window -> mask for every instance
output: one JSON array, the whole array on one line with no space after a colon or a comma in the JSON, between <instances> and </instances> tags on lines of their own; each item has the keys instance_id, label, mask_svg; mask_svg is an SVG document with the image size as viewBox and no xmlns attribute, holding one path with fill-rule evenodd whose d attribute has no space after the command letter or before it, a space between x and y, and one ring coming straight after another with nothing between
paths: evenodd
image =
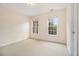
<instances>
[{"instance_id":1,"label":"window","mask_svg":"<svg viewBox=\"0 0 79 59\"><path fill-rule=\"evenodd\" d=\"M57 35L57 31L58 19L57 17L53 17L53 18L48 19L49 23L48 26L49 24L48 29L49 34L53 35Z\"/></svg>"},{"instance_id":2,"label":"window","mask_svg":"<svg viewBox=\"0 0 79 59\"><path fill-rule=\"evenodd\" d=\"M33 21L33 33L38 33L38 21Z\"/></svg>"}]
</instances>

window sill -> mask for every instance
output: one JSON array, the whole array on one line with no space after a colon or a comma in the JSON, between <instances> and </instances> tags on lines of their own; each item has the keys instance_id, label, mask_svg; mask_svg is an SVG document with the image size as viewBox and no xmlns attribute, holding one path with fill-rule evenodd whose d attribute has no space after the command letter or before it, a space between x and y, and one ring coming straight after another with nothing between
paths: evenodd
<instances>
[{"instance_id":1,"label":"window sill","mask_svg":"<svg viewBox=\"0 0 79 59\"><path fill-rule=\"evenodd\" d=\"M56 36L58 35L47 34L50 36Z\"/></svg>"}]
</instances>

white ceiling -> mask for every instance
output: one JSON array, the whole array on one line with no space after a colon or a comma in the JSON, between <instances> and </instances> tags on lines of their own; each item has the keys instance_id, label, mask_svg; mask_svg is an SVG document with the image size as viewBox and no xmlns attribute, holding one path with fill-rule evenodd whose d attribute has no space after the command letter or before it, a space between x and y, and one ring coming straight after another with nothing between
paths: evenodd
<instances>
[{"instance_id":1,"label":"white ceiling","mask_svg":"<svg viewBox=\"0 0 79 59\"><path fill-rule=\"evenodd\" d=\"M15 10L20 13L25 15L30 16L36 15L47 12L51 9L55 9L53 10L57 9L56 10L65 8L70 4L62 3L38 3L30 5L31 4L23 3L4 3L0 4L1 5L4 7Z\"/></svg>"}]
</instances>

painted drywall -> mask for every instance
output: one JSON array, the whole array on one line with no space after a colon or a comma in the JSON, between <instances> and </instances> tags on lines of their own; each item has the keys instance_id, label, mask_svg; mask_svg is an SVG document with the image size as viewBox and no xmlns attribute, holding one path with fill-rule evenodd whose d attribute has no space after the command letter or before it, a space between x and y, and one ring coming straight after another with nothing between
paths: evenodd
<instances>
[{"instance_id":1,"label":"painted drywall","mask_svg":"<svg viewBox=\"0 0 79 59\"><path fill-rule=\"evenodd\" d=\"M0 7L0 48L1 46L5 46L5 45L13 43L19 41L26 39L30 38L29 37L29 18L26 16L18 13L10 8L11 9L3 8L5 7Z\"/></svg>"},{"instance_id":2,"label":"painted drywall","mask_svg":"<svg viewBox=\"0 0 79 59\"><path fill-rule=\"evenodd\" d=\"M67 50L68 48L67 52L68 50L68 55L71 55L71 6L68 6L66 10L66 14L67 24Z\"/></svg>"},{"instance_id":3,"label":"painted drywall","mask_svg":"<svg viewBox=\"0 0 79 59\"><path fill-rule=\"evenodd\" d=\"M62 10L54 10L54 11L43 14L36 16L34 16L30 17L30 38L38 39L51 41L55 42L64 43L66 44L67 39L66 41L66 10L64 9L60 9ZM59 20L57 30L57 35L49 35L48 32L48 19L52 17L56 16L60 19ZM38 28L39 26L38 33L39 34L35 34L31 31L33 31L32 27L33 29L33 22L32 21L34 20L38 20L39 21L39 25Z\"/></svg>"},{"instance_id":4,"label":"painted drywall","mask_svg":"<svg viewBox=\"0 0 79 59\"><path fill-rule=\"evenodd\" d=\"M74 55L74 38L73 40L74 36L73 33L72 33L74 28L73 25L73 18L74 20L73 11L74 13L73 9L73 5L71 4L67 7L66 11L66 15L67 23L67 50L68 48L67 52L68 50L68 55Z\"/></svg>"}]
</instances>

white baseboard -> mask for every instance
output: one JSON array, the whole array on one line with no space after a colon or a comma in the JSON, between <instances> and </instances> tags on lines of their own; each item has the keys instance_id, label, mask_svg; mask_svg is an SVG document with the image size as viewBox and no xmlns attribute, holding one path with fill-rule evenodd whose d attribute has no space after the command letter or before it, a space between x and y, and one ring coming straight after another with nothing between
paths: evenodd
<instances>
[{"instance_id":1,"label":"white baseboard","mask_svg":"<svg viewBox=\"0 0 79 59\"><path fill-rule=\"evenodd\" d=\"M45 41L54 43L66 45L66 43L59 42L47 40L41 39L30 38L34 40Z\"/></svg>"},{"instance_id":2,"label":"white baseboard","mask_svg":"<svg viewBox=\"0 0 79 59\"><path fill-rule=\"evenodd\" d=\"M2 47L15 43L19 42L23 40L26 40L24 39L21 40L11 41L4 44L1 44L0 47Z\"/></svg>"}]
</instances>

